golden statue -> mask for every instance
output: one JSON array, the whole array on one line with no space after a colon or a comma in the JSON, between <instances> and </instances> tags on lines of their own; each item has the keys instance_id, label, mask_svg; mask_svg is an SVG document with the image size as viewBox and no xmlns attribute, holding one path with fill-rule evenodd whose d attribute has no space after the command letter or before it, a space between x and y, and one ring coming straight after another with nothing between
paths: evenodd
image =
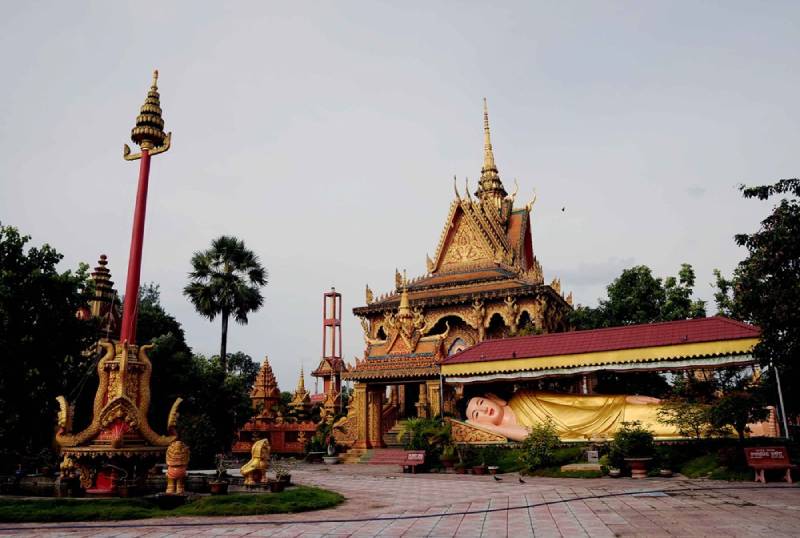
<instances>
[{"instance_id":1,"label":"golden statue","mask_svg":"<svg viewBox=\"0 0 800 538\"><path fill-rule=\"evenodd\" d=\"M244 481L245 487L267 482L266 472L269 466L269 460L271 451L268 439L261 439L254 443L251 450L251 458L245 465L241 467L240 471L245 480Z\"/></svg>"},{"instance_id":2,"label":"golden statue","mask_svg":"<svg viewBox=\"0 0 800 538\"><path fill-rule=\"evenodd\" d=\"M183 495L185 491L185 480L187 473L187 468L190 457L190 451L187 445L180 441L176 440L169 444L166 452L167 474L167 483L166 494L171 495Z\"/></svg>"},{"instance_id":3,"label":"golden statue","mask_svg":"<svg viewBox=\"0 0 800 538\"><path fill-rule=\"evenodd\" d=\"M681 437L674 427L661 424L656 417L660 408L660 400L645 396L564 394L525 390L520 390L507 402L494 395L488 394L484 396L471 398L467 407L467 422L481 427L515 441L522 441L529 434L529 427L551 421L560 439L571 441L613 437L621 428L623 422L638 422L653 433L655 437Z\"/></svg>"}]
</instances>

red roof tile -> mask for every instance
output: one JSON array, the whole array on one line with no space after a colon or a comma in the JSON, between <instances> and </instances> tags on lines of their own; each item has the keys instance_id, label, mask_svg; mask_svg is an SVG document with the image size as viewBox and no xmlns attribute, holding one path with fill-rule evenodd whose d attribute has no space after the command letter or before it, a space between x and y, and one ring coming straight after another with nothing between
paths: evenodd
<instances>
[{"instance_id":1,"label":"red roof tile","mask_svg":"<svg viewBox=\"0 0 800 538\"><path fill-rule=\"evenodd\" d=\"M636 325L590 330L490 340L482 342L444 360L442 364L451 364L481 362L517 358L531 358L651 347L760 337L760 329L755 326L723 317L718 316L708 318Z\"/></svg>"}]
</instances>

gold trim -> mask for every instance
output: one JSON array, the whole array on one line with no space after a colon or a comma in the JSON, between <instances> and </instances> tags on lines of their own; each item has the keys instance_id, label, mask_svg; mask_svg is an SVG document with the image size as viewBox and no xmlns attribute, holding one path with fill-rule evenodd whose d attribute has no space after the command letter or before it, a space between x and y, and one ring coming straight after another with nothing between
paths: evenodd
<instances>
[{"instance_id":1,"label":"gold trim","mask_svg":"<svg viewBox=\"0 0 800 538\"><path fill-rule=\"evenodd\" d=\"M442 375L458 375L556 368L564 368L619 363L628 363L640 361L661 361L680 357L709 356L751 352L760 338L746 338L742 339L685 344L605 351L600 352L508 359L470 363L441 364Z\"/></svg>"}]
</instances>

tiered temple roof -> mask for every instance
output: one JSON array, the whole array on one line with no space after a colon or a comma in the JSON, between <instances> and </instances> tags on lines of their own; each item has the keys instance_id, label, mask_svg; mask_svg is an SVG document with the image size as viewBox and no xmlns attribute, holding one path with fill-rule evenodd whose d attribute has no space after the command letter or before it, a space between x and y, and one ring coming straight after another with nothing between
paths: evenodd
<instances>
[{"instance_id":1,"label":"tiered temple roof","mask_svg":"<svg viewBox=\"0 0 800 538\"><path fill-rule=\"evenodd\" d=\"M366 305L352 309L355 315L362 317L367 347L365 355L345 377L352 379L368 379L429 376L436 374L436 365L449 351L448 347L458 340L469 346L483 340L494 315L501 314L506 333L515 333L524 313L545 332L567 329L565 314L571 307L571 295L566 298L562 295L558 279L547 285L539 262L534 254L530 218L535 197L522 207L514 207L517 190L509 195L503 186L495 162L489 127L488 111L484 100L484 158L477 190L471 196L469 185L462 195L457 186L434 258L427 257L427 274L410 280L396 270L394 290L376 299L368 285L366 291ZM461 326L446 328L445 321L460 319Z\"/></svg>"}]
</instances>

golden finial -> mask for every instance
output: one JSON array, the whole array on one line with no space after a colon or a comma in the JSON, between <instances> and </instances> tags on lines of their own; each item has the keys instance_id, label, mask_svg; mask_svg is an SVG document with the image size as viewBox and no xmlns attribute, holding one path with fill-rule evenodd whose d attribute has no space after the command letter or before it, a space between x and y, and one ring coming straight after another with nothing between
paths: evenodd
<instances>
[{"instance_id":1,"label":"golden finial","mask_svg":"<svg viewBox=\"0 0 800 538\"><path fill-rule=\"evenodd\" d=\"M143 150L148 151L151 156L167 151L171 144L171 133L164 133L164 123L157 84L158 76L158 71L154 69L151 87L136 119L136 123L131 132L131 140ZM126 160L135 160L141 158L141 153L131 154L130 147L126 144L123 151L123 155Z\"/></svg>"},{"instance_id":2,"label":"golden finial","mask_svg":"<svg viewBox=\"0 0 800 538\"><path fill-rule=\"evenodd\" d=\"M484 160L482 174L492 170L497 173L490 136L490 131L488 113L488 107L487 100L484 96L483 102L484 106L483 108L484 124Z\"/></svg>"}]
</instances>

